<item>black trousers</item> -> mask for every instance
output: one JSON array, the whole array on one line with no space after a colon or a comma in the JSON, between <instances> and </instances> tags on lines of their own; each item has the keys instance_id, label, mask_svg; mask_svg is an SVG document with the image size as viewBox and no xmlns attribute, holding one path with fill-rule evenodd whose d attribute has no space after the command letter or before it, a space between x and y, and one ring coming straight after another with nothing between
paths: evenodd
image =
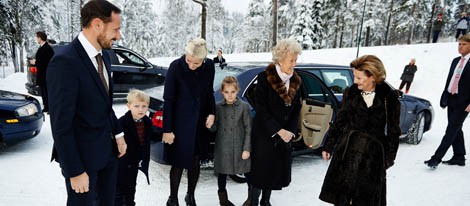
<instances>
[{"instance_id":1,"label":"black trousers","mask_svg":"<svg viewBox=\"0 0 470 206\"><path fill-rule=\"evenodd\" d=\"M467 31L467 29L457 29L456 34L457 35L455 36L457 40L459 38L460 34L463 35L465 35Z\"/></svg>"},{"instance_id":2,"label":"black trousers","mask_svg":"<svg viewBox=\"0 0 470 206\"><path fill-rule=\"evenodd\" d=\"M447 110L448 120L448 124L446 129L445 134L440 144L432 158L438 160L442 160L442 159L451 145L453 149L454 157L458 159L464 159L464 156L466 153L464 141L464 135L462 129L463 124L465 120L469 113L464 111L466 106L461 105L457 105L455 102L457 98L458 93L457 95L450 95L448 100L449 104Z\"/></svg>"},{"instance_id":3,"label":"black trousers","mask_svg":"<svg viewBox=\"0 0 470 206\"><path fill-rule=\"evenodd\" d=\"M77 193L71 188L70 179L65 177L65 180L68 198L67 199L67 206L110 206L114 205L116 185L117 171L117 157L111 156L108 163L103 169L96 171L87 171L89 178L89 192L83 193Z\"/></svg>"},{"instance_id":4,"label":"black trousers","mask_svg":"<svg viewBox=\"0 0 470 206\"><path fill-rule=\"evenodd\" d=\"M432 39L432 43L436 43L438 39L439 35L439 33L442 31L433 31L432 35L433 35Z\"/></svg>"},{"instance_id":5,"label":"black trousers","mask_svg":"<svg viewBox=\"0 0 470 206\"><path fill-rule=\"evenodd\" d=\"M136 184L138 172L138 164L123 164L122 165L120 161L118 172L115 203L116 206L133 206L137 204L135 202Z\"/></svg>"},{"instance_id":6,"label":"black trousers","mask_svg":"<svg viewBox=\"0 0 470 206\"><path fill-rule=\"evenodd\" d=\"M406 81L402 81L399 87L399 90L403 90L402 89L406 84L406 90L407 92L410 88L412 82Z\"/></svg>"}]
</instances>

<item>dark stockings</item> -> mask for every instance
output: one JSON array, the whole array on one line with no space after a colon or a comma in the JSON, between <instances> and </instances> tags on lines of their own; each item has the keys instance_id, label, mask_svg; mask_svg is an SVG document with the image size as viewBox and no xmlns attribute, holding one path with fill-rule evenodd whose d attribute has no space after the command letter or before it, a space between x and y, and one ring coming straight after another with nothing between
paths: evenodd
<instances>
[{"instance_id":1,"label":"dark stockings","mask_svg":"<svg viewBox=\"0 0 470 206\"><path fill-rule=\"evenodd\" d=\"M188 185L188 189L187 193L193 196L194 196L194 192L197 184L200 172L200 166L199 159L197 156L194 158L192 170L191 169L187 171ZM170 197L173 198L177 198L178 194L179 185L180 183L183 171L183 168L172 166L170 172Z\"/></svg>"}]
</instances>

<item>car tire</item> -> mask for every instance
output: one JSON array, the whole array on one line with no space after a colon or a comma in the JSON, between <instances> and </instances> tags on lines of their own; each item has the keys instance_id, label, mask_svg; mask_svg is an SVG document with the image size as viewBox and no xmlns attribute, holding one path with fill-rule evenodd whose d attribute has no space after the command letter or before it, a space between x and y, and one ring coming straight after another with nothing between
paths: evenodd
<instances>
[{"instance_id":1,"label":"car tire","mask_svg":"<svg viewBox=\"0 0 470 206\"><path fill-rule=\"evenodd\" d=\"M237 174L233 175L229 175L232 180L238 183L245 183L247 181L245 175L243 174Z\"/></svg>"},{"instance_id":2,"label":"car tire","mask_svg":"<svg viewBox=\"0 0 470 206\"><path fill-rule=\"evenodd\" d=\"M414 144L416 145L420 143L423 137L424 131L425 121L425 117L423 112L419 112L421 113L418 113L415 120L414 120L407 133L407 143L410 144Z\"/></svg>"}]
</instances>

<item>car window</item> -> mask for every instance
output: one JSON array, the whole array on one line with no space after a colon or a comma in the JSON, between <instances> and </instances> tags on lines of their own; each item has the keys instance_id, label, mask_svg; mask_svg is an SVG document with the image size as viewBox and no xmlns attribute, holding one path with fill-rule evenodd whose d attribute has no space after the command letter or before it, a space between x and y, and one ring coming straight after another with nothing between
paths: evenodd
<instances>
[{"instance_id":1,"label":"car window","mask_svg":"<svg viewBox=\"0 0 470 206\"><path fill-rule=\"evenodd\" d=\"M223 67L223 69L219 66L215 66L215 71L214 82L213 87L214 85L214 90L216 90L219 88L220 88L222 80L227 76L232 76L237 77L238 74L244 71L244 70L238 68L227 66Z\"/></svg>"},{"instance_id":2,"label":"car window","mask_svg":"<svg viewBox=\"0 0 470 206\"><path fill-rule=\"evenodd\" d=\"M138 66L140 67L145 66L145 61L133 53L129 52L130 51L119 50L115 50L115 51L117 55L119 64L123 65L134 66Z\"/></svg>"},{"instance_id":3,"label":"car window","mask_svg":"<svg viewBox=\"0 0 470 206\"><path fill-rule=\"evenodd\" d=\"M332 95L329 94L319 80L312 77L306 73L298 72L302 80L302 85L304 94L304 98L308 98L317 100L322 102L329 103L333 103Z\"/></svg>"},{"instance_id":4,"label":"car window","mask_svg":"<svg viewBox=\"0 0 470 206\"><path fill-rule=\"evenodd\" d=\"M321 72L323 79L324 82L331 91L336 94L342 94L346 88L352 85L353 84L353 80L352 78L349 70L344 70L326 69L322 69Z\"/></svg>"}]
</instances>

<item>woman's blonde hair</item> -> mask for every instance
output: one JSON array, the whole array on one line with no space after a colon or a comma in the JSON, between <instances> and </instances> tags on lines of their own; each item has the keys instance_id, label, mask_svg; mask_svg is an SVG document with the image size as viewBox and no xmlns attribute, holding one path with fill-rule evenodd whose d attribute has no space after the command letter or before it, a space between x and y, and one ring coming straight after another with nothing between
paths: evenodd
<instances>
[{"instance_id":1,"label":"woman's blonde hair","mask_svg":"<svg viewBox=\"0 0 470 206\"><path fill-rule=\"evenodd\" d=\"M140 90L136 89L131 89L128 94L127 97L127 103L130 104L135 101L146 102L148 105L150 101L150 97L147 94Z\"/></svg>"},{"instance_id":2,"label":"woman's blonde hair","mask_svg":"<svg viewBox=\"0 0 470 206\"><path fill-rule=\"evenodd\" d=\"M221 91L223 92L225 87L229 85L230 85L234 86L237 91L239 91L239 88L237 79L233 76L226 76L222 81L221 87Z\"/></svg>"},{"instance_id":3,"label":"woman's blonde hair","mask_svg":"<svg viewBox=\"0 0 470 206\"><path fill-rule=\"evenodd\" d=\"M386 73L385 68L382 62L377 56L373 55L364 55L354 60L350 63L350 67L355 69L359 71L363 71L366 75L366 76L370 77L372 76L377 84L381 84L385 79L386 77Z\"/></svg>"},{"instance_id":4,"label":"woman's blonde hair","mask_svg":"<svg viewBox=\"0 0 470 206\"><path fill-rule=\"evenodd\" d=\"M294 39L289 38L289 39L281 39L273 49L272 54L273 55L272 59L273 63L277 64L285 58L286 58L288 54L295 54L297 55L301 53L302 49L299 43Z\"/></svg>"},{"instance_id":5,"label":"woman's blonde hair","mask_svg":"<svg viewBox=\"0 0 470 206\"><path fill-rule=\"evenodd\" d=\"M192 39L186 44L185 50L186 54L197 58L200 59L204 59L207 57L207 53L206 42L204 39L197 37Z\"/></svg>"}]
</instances>

